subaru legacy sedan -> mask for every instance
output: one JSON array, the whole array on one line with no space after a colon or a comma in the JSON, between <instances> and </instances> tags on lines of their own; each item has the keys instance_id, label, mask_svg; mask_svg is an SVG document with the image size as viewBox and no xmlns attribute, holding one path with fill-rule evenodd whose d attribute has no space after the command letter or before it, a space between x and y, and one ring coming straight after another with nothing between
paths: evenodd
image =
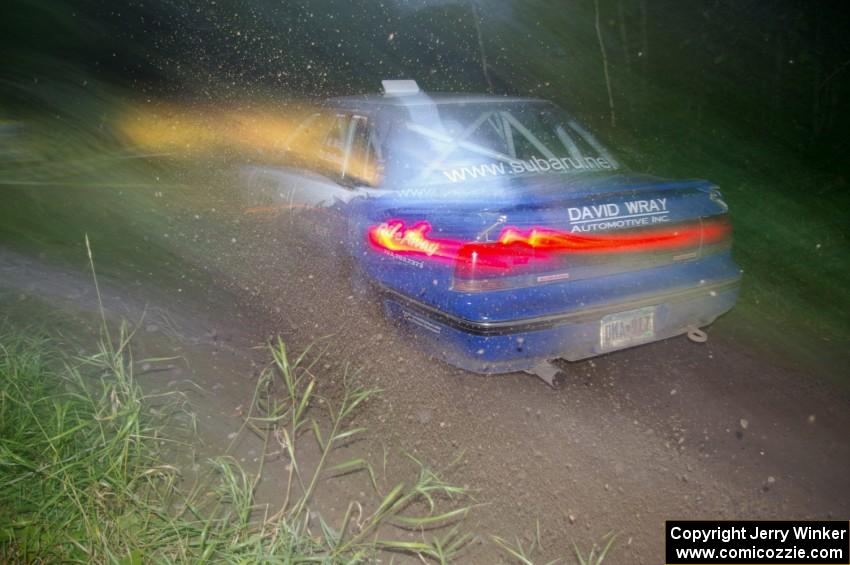
<instances>
[{"instance_id":1,"label":"subaru legacy sedan","mask_svg":"<svg viewBox=\"0 0 850 565\"><path fill-rule=\"evenodd\" d=\"M542 372L553 359L578 360L690 332L696 335L736 303L741 272L731 258L731 228L727 207L717 186L707 180L671 180L627 171L614 155L566 111L544 100L495 96L424 94L413 81L384 81L384 94L333 99L304 121L286 142L291 151L311 154L291 167L253 167L250 175L272 185L276 200L297 208L319 234L352 260L354 276L376 290L387 315L432 356L475 373Z\"/></svg>"}]
</instances>

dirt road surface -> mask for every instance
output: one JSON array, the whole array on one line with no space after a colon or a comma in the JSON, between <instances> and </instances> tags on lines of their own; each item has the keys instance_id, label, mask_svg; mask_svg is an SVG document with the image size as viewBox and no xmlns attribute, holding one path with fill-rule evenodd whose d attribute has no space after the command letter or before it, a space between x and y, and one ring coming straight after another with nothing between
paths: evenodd
<instances>
[{"instance_id":1,"label":"dirt road surface","mask_svg":"<svg viewBox=\"0 0 850 565\"><path fill-rule=\"evenodd\" d=\"M471 489L478 504L468 519L474 531L530 541L539 522L542 546L536 558L573 560L573 543L586 548L610 531L619 534L610 563L661 563L665 519L738 519L847 518L850 514L850 395L829 373L847 369L832 357L805 362L784 348L780 351L744 309L734 310L709 328L709 342L698 345L680 337L581 362L562 364L565 375L557 389L525 373L486 377L470 374L429 358L383 319L379 307L353 293L343 261L316 252L308 232L298 227L287 209L249 214L230 184L191 195L157 197L163 231L149 236L170 243L176 255L205 274L180 288L160 287L131 275L103 279L108 308L131 320L140 311L167 313L143 323L139 347L150 352L171 347L187 361L179 368L149 376L149 386L167 386L184 377L194 379L208 392L193 399L201 416L201 436L211 449L227 443L266 352L249 348L279 334L295 352L311 345L324 351L317 373L323 393L333 396L343 366L359 367L361 383L383 390L357 417L371 432L368 440L352 447L380 465L385 453L387 481L404 474L404 452L440 468L460 460L447 471L450 479ZM8 251L3 253L0 297L10 312L24 313L29 298L67 309L94 312L96 303L86 274ZM485 535L463 558L470 563L507 561ZM271 464L264 496L273 496L284 469ZM330 487L333 496L362 496L344 487ZM256 454L256 447L247 446L242 461Z\"/></svg>"}]
</instances>

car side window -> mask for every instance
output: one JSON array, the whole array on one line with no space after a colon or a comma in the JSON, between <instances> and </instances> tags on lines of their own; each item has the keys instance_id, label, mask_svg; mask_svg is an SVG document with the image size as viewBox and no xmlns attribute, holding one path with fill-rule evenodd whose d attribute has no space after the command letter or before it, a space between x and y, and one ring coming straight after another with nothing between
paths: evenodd
<instances>
[{"instance_id":1,"label":"car side window","mask_svg":"<svg viewBox=\"0 0 850 565\"><path fill-rule=\"evenodd\" d=\"M381 161L381 152L374 128L366 116L339 112L332 117L319 152L319 171L348 187L359 185L376 186L380 177Z\"/></svg>"},{"instance_id":2,"label":"car side window","mask_svg":"<svg viewBox=\"0 0 850 565\"><path fill-rule=\"evenodd\" d=\"M319 156L323 166L322 167L326 172L335 177L344 177L346 167L347 151L350 141L350 124L351 120L349 115L342 113L338 113L332 119L330 127L319 152Z\"/></svg>"},{"instance_id":3,"label":"car side window","mask_svg":"<svg viewBox=\"0 0 850 565\"><path fill-rule=\"evenodd\" d=\"M376 130L366 116L354 115L352 119L352 140L346 169L343 175L356 184L364 184L368 186L378 186L381 177L382 159L381 149Z\"/></svg>"}]
</instances>

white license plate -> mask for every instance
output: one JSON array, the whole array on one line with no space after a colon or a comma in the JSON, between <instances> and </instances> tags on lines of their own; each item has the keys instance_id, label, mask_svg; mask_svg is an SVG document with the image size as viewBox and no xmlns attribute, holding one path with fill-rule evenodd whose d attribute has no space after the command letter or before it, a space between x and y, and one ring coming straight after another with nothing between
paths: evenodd
<instances>
[{"instance_id":1,"label":"white license plate","mask_svg":"<svg viewBox=\"0 0 850 565\"><path fill-rule=\"evenodd\" d=\"M655 336L655 307L648 307L639 309L607 315L602 318L600 328L600 347L603 351L621 348L652 340Z\"/></svg>"}]
</instances>

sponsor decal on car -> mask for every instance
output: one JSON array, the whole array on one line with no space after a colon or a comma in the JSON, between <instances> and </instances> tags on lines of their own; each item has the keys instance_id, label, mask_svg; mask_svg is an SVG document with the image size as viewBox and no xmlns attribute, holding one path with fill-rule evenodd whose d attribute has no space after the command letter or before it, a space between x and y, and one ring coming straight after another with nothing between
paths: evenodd
<instances>
[{"instance_id":1,"label":"sponsor decal on car","mask_svg":"<svg viewBox=\"0 0 850 565\"><path fill-rule=\"evenodd\" d=\"M571 232L587 232L630 227L637 227L669 222L667 203L667 198L658 198L627 201L622 203L609 203L568 208L567 213L572 226Z\"/></svg>"},{"instance_id":2,"label":"sponsor decal on car","mask_svg":"<svg viewBox=\"0 0 850 565\"><path fill-rule=\"evenodd\" d=\"M533 157L529 159L519 159L506 162L486 163L475 165L441 170L448 180L454 183L479 178L496 176L515 175L534 173L588 171L609 170L618 168L603 157L579 157L575 158L565 157L559 158L555 157L547 158Z\"/></svg>"}]
</instances>

